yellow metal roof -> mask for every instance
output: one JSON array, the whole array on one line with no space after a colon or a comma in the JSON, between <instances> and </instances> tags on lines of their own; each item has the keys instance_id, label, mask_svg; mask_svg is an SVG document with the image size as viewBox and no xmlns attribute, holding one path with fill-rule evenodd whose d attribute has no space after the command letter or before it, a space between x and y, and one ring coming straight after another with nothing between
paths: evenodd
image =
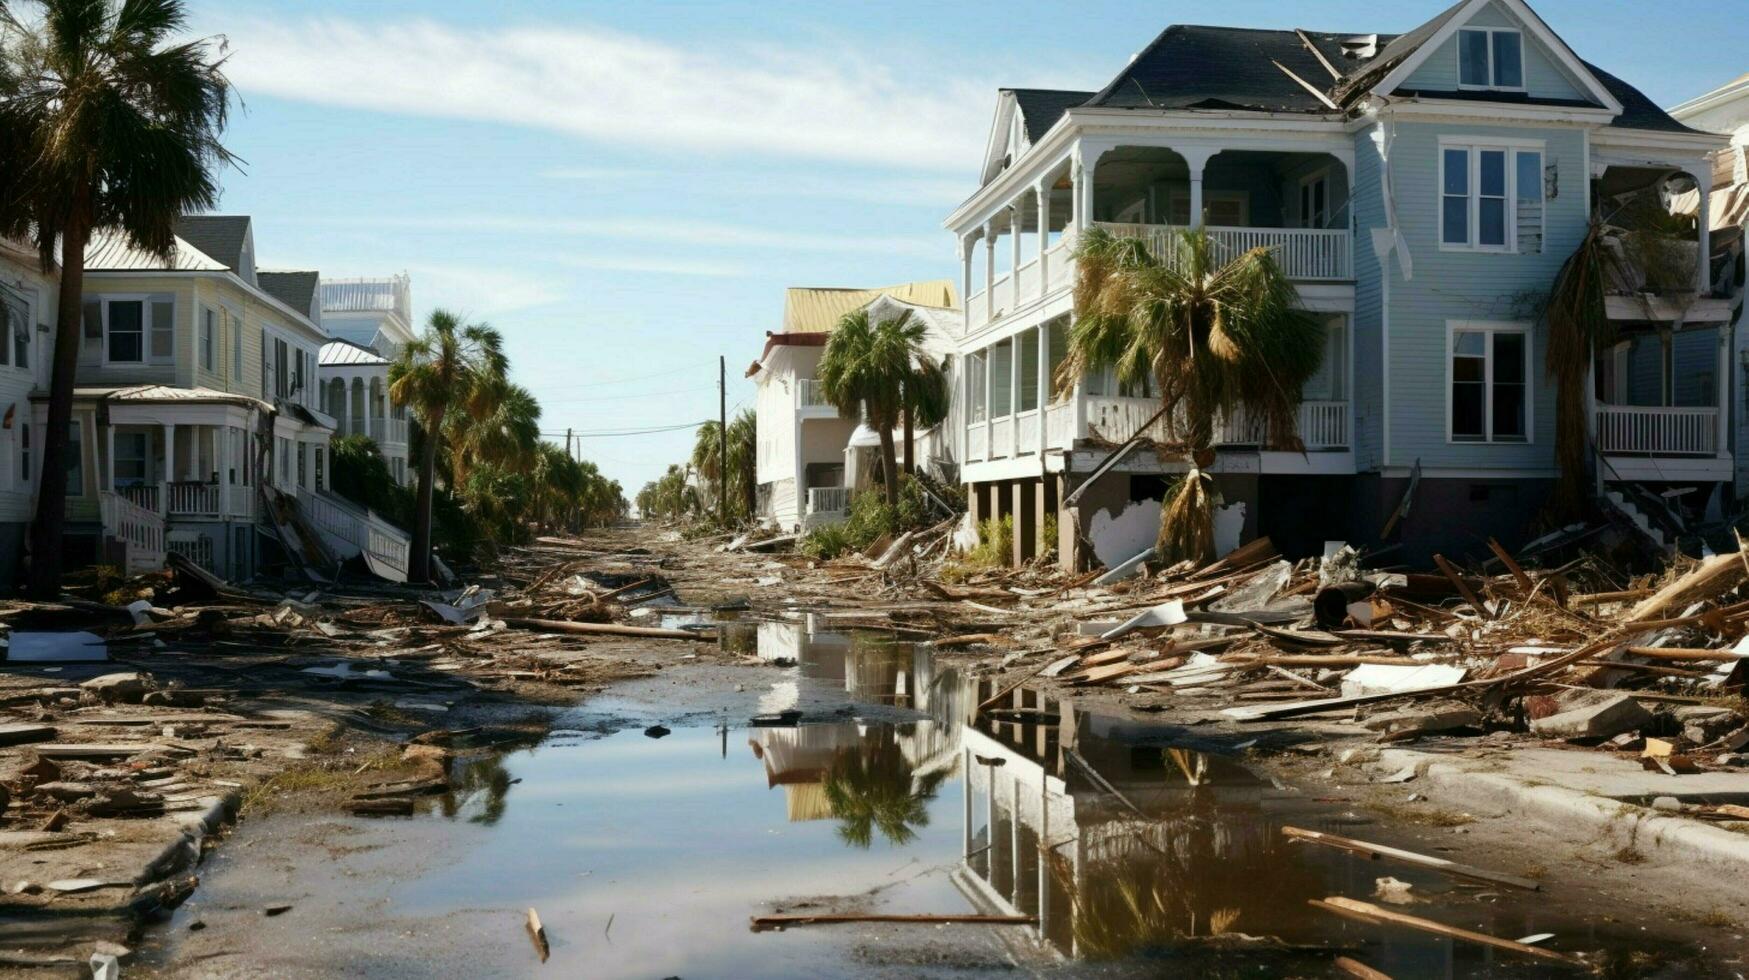
<instances>
[{"instance_id":1,"label":"yellow metal roof","mask_svg":"<svg viewBox=\"0 0 1749 980\"><path fill-rule=\"evenodd\" d=\"M914 305L954 309L958 304L954 287L949 279L912 282L870 289L838 288L792 287L786 290L783 332L829 332L843 315L860 308L879 296L886 295Z\"/></svg>"}]
</instances>

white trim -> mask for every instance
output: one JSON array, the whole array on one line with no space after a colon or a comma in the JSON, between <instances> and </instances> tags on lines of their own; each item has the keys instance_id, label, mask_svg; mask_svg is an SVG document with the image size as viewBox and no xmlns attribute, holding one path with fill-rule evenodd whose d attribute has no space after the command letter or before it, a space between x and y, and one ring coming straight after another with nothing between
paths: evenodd
<instances>
[{"instance_id":1,"label":"white trim","mask_svg":"<svg viewBox=\"0 0 1749 980\"><path fill-rule=\"evenodd\" d=\"M1408 97L1392 96L1389 105L1378 105L1372 115L1377 117L1394 116L1412 121L1418 118L1451 119L1465 119L1473 122L1495 124L1503 122L1533 122L1543 125L1559 125L1606 127L1618 114L1603 109L1559 106L1526 105L1442 99L1436 93L1425 96ZM1370 126L1370 120L1360 117L1350 124L1350 132ZM1628 130L1632 132L1648 132L1652 131Z\"/></svg>"},{"instance_id":2,"label":"white trim","mask_svg":"<svg viewBox=\"0 0 1749 980\"><path fill-rule=\"evenodd\" d=\"M1546 164L1547 155L1544 141L1524 138L1494 139L1453 134L1439 136L1435 202L1435 222L1439 250L1445 252L1519 254L1516 212L1518 199L1517 162L1520 152L1536 152L1539 157L1539 174ZM1503 241L1498 245L1480 243L1481 189L1481 153L1491 151L1503 154L1504 190L1502 209ZM1446 154L1451 151L1464 151L1467 155L1467 241L1463 243L1448 242L1446 238L1445 209L1446 188ZM1546 194L1540 186L1537 194L1543 202L1546 229Z\"/></svg>"},{"instance_id":3,"label":"white trim","mask_svg":"<svg viewBox=\"0 0 1749 980\"><path fill-rule=\"evenodd\" d=\"M1444 356L1445 364L1445 432L1447 445L1499 445L1514 446L1534 444L1534 334L1532 322L1523 321L1446 320ZM1452 389L1454 384L1453 363L1456 355L1453 348L1455 333L1460 332L1485 333L1484 374L1483 386L1484 434L1482 438L1455 438L1453 431ZM1493 399L1495 357L1494 352L1494 335L1499 333L1518 333L1524 336L1524 399L1525 413L1523 438L1496 438L1494 434Z\"/></svg>"},{"instance_id":4,"label":"white trim","mask_svg":"<svg viewBox=\"0 0 1749 980\"><path fill-rule=\"evenodd\" d=\"M1459 27L1456 34L1458 41L1454 46L1454 54L1458 64L1457 76L1459 91L1491 91L1521 93L1528 91L1525 84L1526 72L1525 43L1522 30L1510 27L1466 26ZM1495 81L1494 38L1495 34L1513 34L1519 38L1519 63L1520 84L1516 86L1501 85ZM1485 72L1488 78L1488 84L1465 83L1462 78L1464 65L1462 50L1462 42L1464 33L1479 33L1486 36L1485 47L1487 58Z\"/></svg>"},{"instance_id":5,"label":"white trim","mask_svg":"<svg viewBox=\"0 0 1749 980\"><path fill-rule=\"evenodd\" d=\"M1467 26L1473 16L1489 3L1497 3L1508 12L1548 49L1555 58L1590 95L1613 116L1621 114L1623 107L1608 91L1558 35L1522 0L1471 0L1371 89L1371 94L1386 95L1395 90L1459 30Z\"/></svg>"},{"instance_id":6,"label":"white trim","mask_svg":"<svg viewBox=\"0 0 1749 980\"><path fill-rule=\"evenodd\" d=\"M1422 467L1421 474L1423 479L1505 480L1510 479L1553 479L1559 477L1559 470L1555 468L1541 468L1529 467L1491 469L1471 467ZM1379 470L1380 477L1396 479L1412 477L1413 467L1387 466Z\"/></svg>"},{"instance_id":7,"label":"white trim","mask_svg":"<svg viewBox=\"0 0 1749 980\"><path fill-rule=\"evenodd\" d=\"M151 367L174 366L178 349L176 323L179 304L175 293L97 293L88 295L99 303L102 330L101 347L101 362L103 367ZM140 359L136 360L114 360L110 354L110 305L117 302L127 303L138 302L141 307ZM155 306L167 301L171 307L169 331L171 345L169 355L155 356L152 352L153 333L158 329L153 314ZM87 297L81 297L82 308Z\"/></svg>"}]
</instances>

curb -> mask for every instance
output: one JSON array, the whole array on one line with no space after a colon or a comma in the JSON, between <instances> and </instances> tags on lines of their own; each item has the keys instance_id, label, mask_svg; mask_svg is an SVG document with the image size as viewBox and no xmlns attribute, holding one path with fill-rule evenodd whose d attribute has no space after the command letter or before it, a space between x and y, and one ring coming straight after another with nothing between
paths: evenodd
<instances>
[{"instance_id":1,"label":"curb","mask_svg":"<svg viewBox=\"0 0 1749 980\"><path fill-rule=\"evenodd\" d=\"M1388 748L1381 753L1379 769L1395 772L1412 765L1421 779L1470 806L1486 804L1523 815L1554 827L1571 836L1578 825L1592 830L1618 847L1632 847L1652 858L1674 861L1695 861L1732 868L1749 867L1749 836L1678 816L1665 815L1637 805L1551 785L1529 785L1520 778L1497 773L1472 771L1425 753Z\"/></svg>"},{"instance_id":2,"label":"curb","mask_svg":"<svg viewBox=\"0 0 1749 980\"><path fill-rule=\"evenodd\" d=\"M134 880L136 888L144 887L198 864L202 858L201 845L206 836L215 832L235 818L241 799L240 793L234 790L223 795L205 798L206 808L180 819L181 834L162 849L142 870Z\"/></svg>"}]
</instances>

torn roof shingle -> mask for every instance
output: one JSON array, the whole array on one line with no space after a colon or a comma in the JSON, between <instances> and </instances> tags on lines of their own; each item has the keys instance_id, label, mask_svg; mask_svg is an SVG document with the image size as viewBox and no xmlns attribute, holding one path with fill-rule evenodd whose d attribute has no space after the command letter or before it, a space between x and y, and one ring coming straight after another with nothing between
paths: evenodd
<instances>
[{"instance_id":1,"label":"torn roof shingle","mask_svg":"<svg viewBox=\"0 0 1749 980\"><path fill-rule=\"evenodd\" d=\"M258 286L274 298L299 313L309 316L312 309L320 278L319 271L277 271L257 273Z\"/></svg>"},{"instance_id":2,"label":"torn roof shingle","mask_svg":"<svg viewBox=\"0 0 1749 980\"><path fill-rule=\"evenodd\" d=\"M1022 117L1028 140L1035 143L1071 108L1083 105L1094 96L1094 92L1045 89L1017 89L1004 89L1014 95Z\"/></svg>"},{"instance_id":3,"label":"torn roof shingle","mask_svg":"<svg viewBox=\"0 0 1749 980\"><path fill-rule=\"evenodd\" d=\"M244 269L243 254L248 238L250 220L249 216L217 215L185 215L175 221L175 234L198 250L235 272Z\"/></svg>"},{"instance_id":4,"label":"torn roof shingle","mask_svg":"<svg viewBox=\"0 0 1749 980\"><path fill-rule=\"evenodd\" d=\"M1036 140L1068 109L1080 107L1175 110L1198 109L1323 114L1333 112L1327 104L1277 67L1276 62L1344 106L1352 103L1422 46L1466 6L1467 0L1460 0L1430 20L1401 35L1305 31L1306 42L1295 31L1176 24L1166 28L1104 88L1081 102L1049 101L1043 95L1079 95L1045 90L1013 89L1026 118L1029 136ZM1591 65L1586 65L1625 109L1611 123L1612 127L1694 133L1628 83ZM1413 93L1421 98L1474 99L1554 106L1596 105L1592 103L1500 93L1425 92ZM1029 112L1021 93L1040 93ZM1326 60L1344 75L1337 80L1323 64ZM1370 56L1350 57L1349 48L1370 52ZM1374 46L1353 43L1377 38ZM1323 58L1307 48L1307 40Z\"/></svg>"}]
</instances>

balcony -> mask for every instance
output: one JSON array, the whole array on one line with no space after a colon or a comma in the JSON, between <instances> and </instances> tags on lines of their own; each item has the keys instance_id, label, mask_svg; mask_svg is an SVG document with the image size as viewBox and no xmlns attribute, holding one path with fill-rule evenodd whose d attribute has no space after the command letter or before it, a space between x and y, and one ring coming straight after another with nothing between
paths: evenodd
<instances>
[{"instance_id":1,"label":"balcony","mask_svg":"<svg viewBox=\"0 0 1749 980\"><path fill-rule=\"evenodd\" d=\"M1067 400L1046 406L1043 411L1029 411L968 424L965 443L967 461L972 463L1022 457L1053 450L1073 450L1080 440L1092 439L1103 444L1120 444L1138 433L1160 409L1159 399L1144 397L1082 396L1079 401ZM1300 403L1297 423L1298 434L1307 452L1336 452L1351 448L1350 409L1348 400L1311 400ZM1221 421L1216 432L1216 445L1265 448L1268 444L1262 420L1238 415ZM1163 442L1168 440L1163 423L1156 421L1146 437Z\"/></svg>"},{"instance_id":2,"label":"balcony","mask_svg":"<svg viewBox=\"0 0 1749 980\"><path fill-rule=\"evenodd\" d=\"M1206 227L1216 261L1225 262L1256 248L1269 248L1283 271L1290 279L1306 281L1339 281L1352 279L1351 233L1345 229L1225 227ZM1117 236L1139 238L1146 242L1151 253L1173 264L1180 257L1179 237L1184 229L1169 225L1098 222L1097 226Z\"/></svg>"},{"instance_id":3,"label":"balcony","mask_svg":"<svg viewBox=\"0 0 1749 980\"><path fill-rule=\"evenodd\" d=\"M1597 404L1594 427L1598 449L1607 455L1698 457L1712 457L1718 453L1718 410L1713 407L1634 406Z\"/></svg>"}]
</instances>

